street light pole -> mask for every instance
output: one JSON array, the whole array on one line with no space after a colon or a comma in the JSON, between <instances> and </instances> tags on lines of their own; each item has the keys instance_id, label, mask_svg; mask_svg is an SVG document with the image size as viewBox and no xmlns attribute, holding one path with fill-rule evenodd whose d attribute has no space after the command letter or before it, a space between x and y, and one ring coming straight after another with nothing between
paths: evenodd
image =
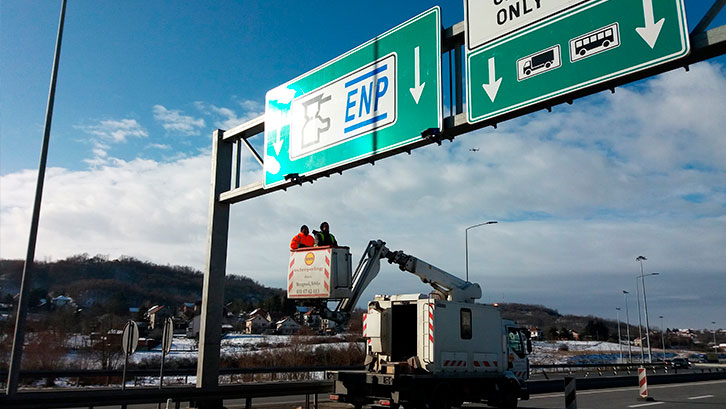
<instances>
[{"instance_id":1,"label":"street light pole","mask_svg":"<svg viewBox=\"0 0 726 409\"><path fill-rule=\"evenodd\" d=\"M629 292L625 290L622 290L622 291L624 295L625 306L626 316L626 330L628 343L629 355L629 362L632 363L632 349L630 333L629 318L627 295Z\"/></svg>"},{"instance_id":2,"label":"street light pole","mask_svg":"<svg viewBox=\"0 0 726 409\"><path fill-rule=\"evenodd\" d=\"M482 226L491 224L495 224L499 222L496 221L486 221L488 222L481 223L467 227L465 230L465 247L466 269L466 280L468 283L469 279L469 270L468 247L468 231L471 229Z\"/></svg>"},{"instance_id":3,"label":"street light pole","mask_svg":"<svg viewBox=\"0 0 726 409\"><path fill-rule=\"evenodd\" d=\"M714 351L714 353L716 353L718 348L716 342L716 322L714 321L712 321L713 329L713 339L714 347L713 345Z\"/></svg>"},{"instance_id":4,"label":"street light pole","mask_svg":"<svg viewBox=\"0 0 726 409\"><path fill-rule=\"evenodd\" d=\"M16 394L19 382L22 359L29 292L32 285L32 275L34 268L34 260L37 241L37 237L48 152L58 70L66 8L66 0L62 0L51 78L50 86L47 103L44 130L40 158L30 230L26 257L21 278L19 296L16 312L15 323L6 387L6 395L11 396Z\"/></svg>"},{"instance_id":5,"label":"street light pole","mask_svg":"<svg viewBox=\"0 0 726 409\"><path fill-rule=\"evenodd\" d=\"M644 363L645 359L644 358L644 350L642 336L642 322L641 317L640 294L640 284L638 280L638 276L636 276L636 298L638 305L638 324L639 341L641 353L641 363Z\"/></svg>"},{"instance_id":6,"label":"street light pole","mask_svg":"<svg viewBox=\"0 0 726 409\"><path fill-rule=\"evenodd\" d=\"M647 258L643 256L638 256L635 260L640 262L641 272L640 276L643 288L643 294L644 312L646 324L646 338L648 346L648 351L649 363L652 363L652 352L649 335L649 323L648 316L647 303L645 283L644 279L646 275L644 275L643 270L643 261L647 261ZM659 273L650 273L646 276L659 275ZM642 340L641 342L641 348L642 346Z\"/></svg>"},{"instance_id":7,"label":"street light pole","mask_svg":"<svg viewBox=\"0 0 726 409\"><path fill-rule=\"evenodd\" d=\"M666 360L665 344L664 341L664 333L665 329L664 322L664 318L662 315L658 317L661 319L661 331L662 339L663 359L664 364Z\"/></svg>"},{"instance_id":8,"label":"street light pole","mask_svg":"<svg viewBox=\"0 0 726 409\"><path fill-rule=\"evenodd\" d=\"M617 307L616 308L617 312L618 332L618 339L620 354L620 363L624 362L623 361L623 354L621 338L621 330L619 314L621 309Z\"/></svg>"}]
</instances>

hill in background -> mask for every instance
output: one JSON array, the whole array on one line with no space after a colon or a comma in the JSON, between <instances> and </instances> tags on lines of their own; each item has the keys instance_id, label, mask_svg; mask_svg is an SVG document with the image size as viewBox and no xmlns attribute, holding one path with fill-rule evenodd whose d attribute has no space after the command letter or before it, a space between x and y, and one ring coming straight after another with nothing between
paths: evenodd
<instances>
[{"instance_id":1,"label":"hill in background","mask_svg":"<svg viewBox=\"0 0 726 409\"><path fill-rule=\"evenodd\" d=\"M158 265L128 257L112 260L102 256L90 257L84 254L53 262L38 262L33 274L31 296L28 304L33 308L42 298L63 295L71 297L80 307L93 310L100 314L109 312L121 315L128 314L128 307L148 307L155 305L179 306L183 303L196 302L201 299L203 275L200 271L184 266ZM574 339L617 340L617 322L590 316L564 315L553 309L538 305L509 303L499 305L504 318L513 320L524 326L539 328L544 339ZM261 306L270 311L290 310L290 303L286 301L284 290L264 286L247 277L229 274L226 278L225 289L225 301L233 312L248 311L255 307ZM18 293L23 264L22 260L0 260L0 302L12 302L12 297ZM631 326L631 334L637 334L637 327ZM624 323L621 331L625 332Z\"/></svg>"},{"instance_id":2,"label":"hill in background","mask_svg":"<svg viewBox=\"0 0 726 409\"><path fill-rule=\"evenodd\" d=\"M31 308L47 295L53 296L64 295L71 297L81 307L105 306L107 310L120 313L127 312L129 307L137 307L145 305L168 305L177 306L183 303L201 301L203 278L203 273L190 267L180 266L159 265L127 257L122 257L116 260L109 260L102 256L89 257L86 253L53 262L37 262L33 271L30 303ZM225 289L225 302L234 302L257 306L268 298L279 298L285 294L282 290L266 287L247 277L232 274L226 276ZM0 260L0 300L7 300L18 293L23 264L22 260Z\"/></svg>"}]
</instances>

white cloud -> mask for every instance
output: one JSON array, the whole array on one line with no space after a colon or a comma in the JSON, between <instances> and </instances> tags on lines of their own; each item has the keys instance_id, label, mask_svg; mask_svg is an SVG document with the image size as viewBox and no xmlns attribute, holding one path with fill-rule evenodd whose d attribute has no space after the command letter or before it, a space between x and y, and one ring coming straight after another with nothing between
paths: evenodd
<instances>
[{"instance_id":1,"label":"white cloud","mask_svg":"<svg viewBox=\"0 0 726 409\"><path fill-rule=\"evenodd\" d=\"M453 273L464 276L464 228L490 219L501 223L469 231L470 278L483 284L485 301L541 302L555 308L571 308L579 301L580 313L613 314L621 289L633 287L637 254L648 256L647 270L663 273L648 286L649 306L680 322L699 315L697 306L674 306L669 298L682 287L711 301L714 288L723 288L726 240L726 139L726 117L720 112L726 104L726 74L718 64L696 64L689 73L673 72L611 94L601 94L544 112L460 136L452 144L434 145L337 175L232 206L228 258L228 273L242 273L267 285L284 286L288 242L302 222L314 227L326 219L341 243L351 246L355 264L368 240L382 238L393 249L401 249ZM107 162L85 172L51 169L47 176L37 255L58 258L78 253L128 255L161 263L190 265L200 269L205 265L210 157L206 154L163 163L145 160ZM25 251L35 173L26 171L1 176L0 257L22 258ZM386 265L363 299L378 293L428 292L428 288L413 276ZM229 127L243 122L234 110L198 103L199 107L237 121ZM711 310L726 315L722 296ZM244 175L243 185L259 178L259 173Z\"/></svg>"},{"instance_id":2,"label":"white cloud","mask_svg":"<svg viewBox=\"0 0 726 409\"><path fill-rule=\"evenodd\" d=\"M182 115L180 110L170 110L161 105L154 105L153 110L154 118L161 123L165 130L176 132L182 135L199 135L201 128L206 126L204 119L200 118L195 118L191 116Z\"/></svg>"},{"instance_id":3,"label":"white cloud","mask_svg":"<svg viewBox=\"0 0 726 409\"><path fill-rule=\"evenodd\" d=\"M239 113L233 109L225 107L219 107L205 102L199 101L195 102L195 105L199 111L214 118L214 126L220 129L227 130L257 117L264 113L264 107L259 102L248 100L242 100L237 102L243 112Z\"/></svg>"},{"instance_id":4,"label":"white cloud","mask_svg":"<svg viewBox=\"0 0 726 409\"><path fill-rule=\"evenodd\" d=\"M114 163L116 159L108 155L112 145L126 143L129 138L148 138L148 133L145 128L138 123L135 119L122 119L120 120L102 120L95 124L91 125L79 125L74 127L92 136L90 140L92 156L82 161L92 167L98 167Z\"/></svg>"},{"instance_id":5,"label":"white cloud","mask_svg":"<svg viewBox=\"0 0 726 409\"><path fill-rule=\"evenodd\" d=\"M134 119L123 119L119 120L100 120L97 125L79 126L80 129L91 135L97 136L102 140L107 142L120 143L124 142L131 137L144 138L148 136L148 132Z\"/></svg>"},{"instance_id":6,"label":"white cloud","mask_svg":"<svg viewBox=\"0 0 726 409\"><path fill-rule=\"evenodd\" d=\"M151 143L153 144L149 144L145 147L148 149L154 149L163 150L167 151L172 149L171 145L165 144Z\"/></svg>"}]
</instances>

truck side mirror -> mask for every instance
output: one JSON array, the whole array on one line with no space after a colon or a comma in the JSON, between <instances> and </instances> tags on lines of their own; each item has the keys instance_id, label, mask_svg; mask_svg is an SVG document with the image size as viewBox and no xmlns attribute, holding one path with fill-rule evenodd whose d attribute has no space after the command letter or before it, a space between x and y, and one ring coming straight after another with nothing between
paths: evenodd
<instances>
[{"instance_id":1,"label":"truck side mirror","mask_svg":"<svg viewBox=\"0 0 726 409\"><path fill-rule=\"evenodd\" d=\"M531 338L528 337L527 340L527 346L526 344L528 354L531 354L533 349L532 344Z\"/></svg>"}]
</instances>

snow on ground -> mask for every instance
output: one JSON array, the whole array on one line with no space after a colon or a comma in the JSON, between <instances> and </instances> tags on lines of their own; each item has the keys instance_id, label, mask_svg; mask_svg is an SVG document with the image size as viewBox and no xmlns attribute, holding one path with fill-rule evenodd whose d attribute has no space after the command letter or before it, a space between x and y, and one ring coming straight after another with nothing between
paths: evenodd
<instances>
[{"instance_id":1,"label":"snow on ground","mask_svg":"<svg viewBox=\"0 0 726 409\"><path fill-rule=\"evenodd\" d=\"M221 356L233 356L245 353L252 353L271 349L286 348L293 342L304 342L311 348L343 348L349 344L342 339L338 342L318 344L307 344L316 337L281 335L269 335L247 334L233 332L223 336L221 343ZM197 341L181 336L173 338L171 352L167 354L166 359L196 359L198 352ZM138 363L153 359L160 359L162 354L161 344L148 351L138 351L129 357L130 362Z\"/></svg>"},{"instance_id":2,"label":"snow on ground","mask_svg":"<svg viewBox=\"0 0 726 409\"><path fill-rule=\"evenodd\" d=\"M620 347L617 343L593 341L533 341L533 352L530 358L531 364L567 364L590 363L615 363L620 362ZM232 356L248 353L255 353L264 351L288 349L292 342L304 342L304 347L314 350L326 348L345 348L350 344L340 337L339 342L311 343L319 337L307 337L283 335L266 335L246 334L233 332L223 336L221 344L221 356ZM166 357L167 361L172 360L196 360L198 353L197 341L181 336L174 336L171 351ZM160 345L148 351L138 351L129 357L129 361L137 364L161 359L162 352ZM84 358L81 353L71 351L64 361L71 366ZM687 354L687 351L669 351L666 357L670 359L677 355ZM632 354L634 359L640 359L640 347L632 346ZM661 358L662 351L653 349L653 358ZM628 345L622 345L623 355L627 360L628 352Z\"/></svg>"}]
</instances>

